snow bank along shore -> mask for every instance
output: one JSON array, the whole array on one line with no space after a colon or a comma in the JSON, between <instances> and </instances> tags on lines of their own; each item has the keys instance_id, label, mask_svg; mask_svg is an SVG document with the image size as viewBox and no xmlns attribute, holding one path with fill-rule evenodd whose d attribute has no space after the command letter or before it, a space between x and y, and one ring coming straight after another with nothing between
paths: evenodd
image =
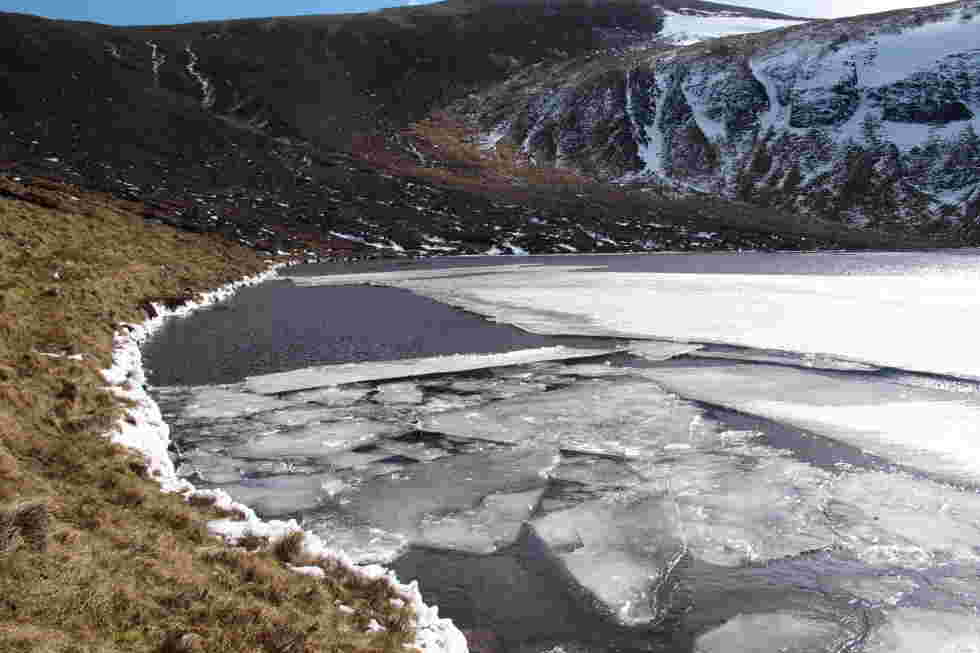
<instances>
[{"instance_id":1,"label":"snow bank along shore","mask_svg":"<svg viewBox=\"0 0 980 653\"><path fill-rule=\"evenodd\" d=\"M223 490L197 490L190 482L178 478L173 462L169 457L170 431L156 403L147 393L140 346L163 322L166 317L181 316L228 298L240 288L260 283L274 277L284 264L277 264L264 273L235 282L203 295L200 299L171 310L161 305L154 305L157 315L138 325L126 325L114 338L113 365L102 373L115 395L135 402L110 435L112 441L138 451L146 457L149 474L160 483L162 492L179 492L185 497L212 497L219 508L240 512L245 518L237 521L229 519L211 521L208 526L211 532L231 543L247 533L276 540L301 529L296 521L261 520L251 508L236 502ZM303 552L315 557L329 557L337 560L352 570L368 578L385 577L416 613L416 640L414 645L426 653L468 653L467 642L451 620L438 617L438 607L425 605L416 582L402 585L391 571L380 565L357 566L343 552L329 549L318 536L304 531ZM323 576L323 570L318 567L293 567L296 572Z\"/></svg>"}]
</instances>

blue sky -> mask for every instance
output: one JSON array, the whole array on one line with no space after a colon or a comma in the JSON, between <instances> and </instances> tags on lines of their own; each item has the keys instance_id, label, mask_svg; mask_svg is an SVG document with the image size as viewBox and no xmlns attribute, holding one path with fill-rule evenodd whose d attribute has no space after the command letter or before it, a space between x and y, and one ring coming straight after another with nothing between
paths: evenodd
<instances>
[{"instance_id":1,"label":"blue sky","mask_svg":"<svg viewBox=\"0 0 980 653\"><path fill-rule=\"evenodd\" d=\"M0 0L0 10L39 15L51 18L85 20L115 25L162 24L228 18L260 17L368 11L391 6L425 4L431 0L90 0ZM836 17L881 11L911 6L935 4L930 0L766 0L727 0L728 4L754 7L801 16L822 17Z\"/></svg>"},{"instance_id":2,"label":"blue sky","mask_svg":"<svg viewBox=\"0 0 980 653\"><path fill-rule=\"evenodd\" d=\"M228 18L262 17L369 11L385 7L427 3L421 0L412 1L402 0L0 0L0 10L32 14L53 18L90 21L115 25L162 24Z\"/></svg>"}]
</instances>

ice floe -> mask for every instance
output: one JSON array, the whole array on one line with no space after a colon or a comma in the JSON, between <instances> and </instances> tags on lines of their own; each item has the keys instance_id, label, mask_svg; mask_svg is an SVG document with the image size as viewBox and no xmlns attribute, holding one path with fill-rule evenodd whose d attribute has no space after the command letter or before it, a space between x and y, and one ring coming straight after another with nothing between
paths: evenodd
<instances>
[{"instance_id":1,"label":"ice floe","mask_svg":"<svg viewBox=\"0 0 980 653\"><path fill-rule=\"evenodd\" d=\"M558 452L552 448L523 447L514 450L457 455L407 467L389 474L365 478L353 484L350 492L340 492L325 509L383 531L404 534L410 543L434 545L447 542L447 536L452 535L464 549L490 550L513 541L525 519L536 504L533 494L546 486L548 472L558 463Z\"/></svg>"},{"instance_id":2,"label":"ice floe","mask_svg":"<svg viewBox=\"0 0 980 653\"><path fill-rule=\"evenodd\" d=\"M918 653L922 651L934 651L938 653L975 653L980 650L980 618L975 614L961 614L913 608L898 608L888 613L888 620L869 637L863 650L867 653Z\"/></svg>"},{"instance_id":3,"label":"ice floe","mask_svg":"<svg viewBox=\"0 0 980 653\"><path fill-rule=\"evenodd\" d=\"M423 392L416 384L410 383L393 383L381 385L372 399L378 403L387 404L421 404L423 401Z\"/></svg>"},{"instance_id":4,"label":"ice floe","mask_svg":"<svg viewBox=\"0 0 980 653\"><path fill-rule=\"evenodd\" d=\"M521 528L534 511L545 490L544 486L526 492L487 494L475 508L443 516L429 515L423 518L419 528L420 536L416 543L425 546L487 554L495 551L514 542Z\"/></svg>"},{"instance_id":5,"label":"ice floe","mask_svg":"<svg viewBox=\"0 0 980 653\"><path fill-rule=\"evenodd\" d=\"M658 501L624 502L590 502L569 510L552 513L531 523L534 533L559 558L574 581L588 591L616 618L626 624L655 622L661 617L665 607L660 601L658 590L668 579L670 573L685 552L684 543L661 525L670 518L669 507Z\"/></svg>"},{"instance_id":6,"label":"ice floe","mask_svg":"<svg viewBox=\"0 0 980 653\"><path fill-rule=\"evenodd\" d=\"M533 442L592 452L634 456L643 452L659 454L667 444L681 443L699 446L713 442L718 436L711 424L700 420L702 412L691 404L663 391L654 382L625 378L617 380L588 380L570 387L538 394L493 402L477 408L469 408L426 416L422 420L422 427L427 430L506 443Z\"/></svg>"},{"instance_id":7,"label":"ice floe","mask_svg":"<svg viewBox=\"0 0 980 653\"><path fill-rule=\"evenodd\" d=\"M194 397L184 409L184 417L188 419L211 419L240 417L245 415L283 408L291 405L287 402L281 401L273 398L246 392L228 387L212 387L204 386L189 394Z\"/></svg>"},{"instance_id":8,"label":"ice floe","mask_svg":"<svg viewBox=\"0 0 980 653\"><path fill-rule=\"evenodd\" d=\"M371 392L369 388L346 387L342 388L334 387L327 387L318 389L291 393L285 396L289 401L317 403L330 407L344 407L355 403Z\"/></svg>"},{"instance_id":9,"label":"ice floe","mask_svg":"<svg viewBox=\"0 0 980 653\"><path fill-rule=\"evenodd\" d=\"M787 612L781 613L771 613L739 615L729 620L723 625L699 637L695 645L695 653L771 653L776 651L790 653L848 651L852 636L836 622L827 620L816 619Z\"/></svg>"},{"instance_id":10,"label":"ice floe","mask_svg":"<svg viewBox=\"0 0 980 653\"><path fill-rule=\"evenodd\" d=\"M394 434L404 430L396 425L366 420L351 420L347 421L319 424L309 424L296 431L278 431L265 435L256 437L243 444L229 448L229 453L235 457L255 459L304 458L329 458L331 454L373 441L383 435Z\"/></svg>"},{"instance_id":11,"label":"ice floe","mask_svg":"<svg viewBox=\"0 0 980 653\"><path fill-rule=\"evenodd\" d=\"M876 455L938 475L975 484L980 483L980 404L970 395L896 384L874 378L835 375L771 366L756 366L735 363L708 367L676 366L642 370L642 374L687 397L787 423L852 444Z\"/></svg>"},{"instance_id":12,"label":"ice floe","mask_svg":"<svg viewBox=\"0 0 980 653\"><path fill-rule=\"evenodd\" d=\"M253 392L268 395L354 383L453 373L498 367L527 364L542 361L569 360L596 357L616 352L613 350L583 349L555 346L493 354L463 354L415 359L341 364L314 367L279 373L248 377L245 385Z\"/></svg>"},{"instance_id":13,"label":"ice floe","mask_svg":"<svg viewBox=\"0 0 980 653\"><path fill-rule=\"evenodd\" d=\"M318 506L324 498L334 495L345 487L344 481L333 474L293 474L289 475L271 476L243 480L237 483L220 486L236 501L247 504L266 517L278 517L311 510Z\"/></svg>"}]
</instances>

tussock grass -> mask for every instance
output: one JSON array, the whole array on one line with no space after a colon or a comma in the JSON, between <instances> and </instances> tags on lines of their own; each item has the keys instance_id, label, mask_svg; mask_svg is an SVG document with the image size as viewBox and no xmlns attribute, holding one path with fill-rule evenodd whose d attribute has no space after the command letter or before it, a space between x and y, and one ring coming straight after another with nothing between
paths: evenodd
<instances>
[{"instance_id":1,"label":"tussock grass","mask_svg":"<svg viewBox=\"0 0 980 653\"><path fill-rule=\"evenodd\" d=\"M427 119L414 123L409 131L419 145L419 149L440 165L418 168L412 172L422 177L475 190L512 193L514 185L526 185L552 189L578 190L595 182L571 170L550 166L533 165L527 156L511 145L500 143L488 148L481 147L478 130L444 113L433 113Z\"/></svg>"},{"instance_id":2,"label":"tussock grass","mask_svg":"<svg viewBox=\"0 0 980 653\"><path fill-rule=\"evenodd\" d=\"M206 531L205 522L222 514L208 501L184 502L180 497L161 494L137 455L108 441L105 433L122 415L124 403L106 390L99 370L110 365L113 333L124 323L142 321L146 300L187 297L263 269L267 262L246 250L212 236L189 234L143 223L140 206L43 180L24 185L0 176L0 650L7 652L78 653L118 651L312 653L320 651L400 651L411 638L412 611L391 601L396 597L386 581L365 581L329 560L305 561L297 538L254 542L252 549L224 547ZM329 574L323 580L297 574L286 569L288 560L321 565ZM366 632L372 618L387 628L383 632ZM340 603L356 609L350 616L336 609Z\"/></svg>"}]
</instances>

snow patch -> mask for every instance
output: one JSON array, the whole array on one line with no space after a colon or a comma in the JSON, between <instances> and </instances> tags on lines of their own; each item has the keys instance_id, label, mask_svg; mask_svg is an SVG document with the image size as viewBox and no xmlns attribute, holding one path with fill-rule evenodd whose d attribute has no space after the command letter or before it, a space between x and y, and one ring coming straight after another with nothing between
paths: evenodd
<instances>
[{"instance_id":1,"label":"snow patch","mask_svg":"<svg viewBox=\"0 0 980 653\"><path fill-rule=\"evenodd\" d=\"M216 99L215 89L210 82L198 69L199 57L191 48L190 42L185 45L185 50L189 58L186 68L187 73L197 81L202 91L201 107L206 110L212 108L215 103Z\"/></svg>"},{"instance_id":2,"label":"snow patch","mask_svg":"<svg viewBox=\"0 0 980 653\"><path fill-rule=\"evenodd\" d=\"M687 15L665 10L663 29L659 36L681 45L687 45L715 38L779 29L808 22L796 20L757 18L744 16L724 15L727 11L712 15Z\"/></svg>"}]
</instances>

